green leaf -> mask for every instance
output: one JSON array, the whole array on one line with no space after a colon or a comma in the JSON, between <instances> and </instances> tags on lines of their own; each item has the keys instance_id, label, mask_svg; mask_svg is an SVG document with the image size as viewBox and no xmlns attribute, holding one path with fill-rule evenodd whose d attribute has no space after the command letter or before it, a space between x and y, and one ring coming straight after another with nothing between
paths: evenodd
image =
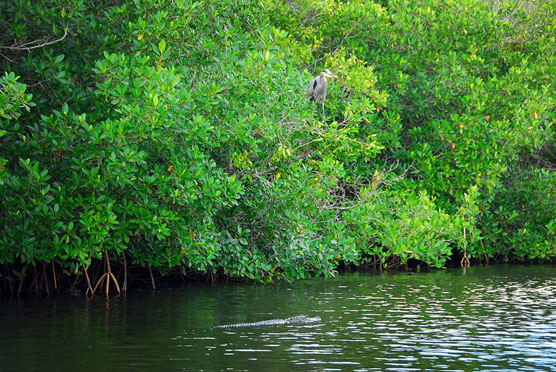
<instances>
[{"instance_id":1,"label":"green leaf","mask_svg":"<svg viewBox=\"0 0 556 372\"><path fill-rule=\"evenodd\" d=\"M162 54L166 48L166 42L163 40L162 39L159 43L158 48L160 52L161 56Z\"/></svg>"}]
</instances>

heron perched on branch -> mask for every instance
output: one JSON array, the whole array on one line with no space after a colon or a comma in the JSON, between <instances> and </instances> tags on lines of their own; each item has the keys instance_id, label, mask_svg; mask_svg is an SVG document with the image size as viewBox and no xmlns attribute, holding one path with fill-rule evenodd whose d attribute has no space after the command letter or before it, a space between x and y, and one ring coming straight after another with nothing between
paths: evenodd
<instances>
[{"instance_id":1,"label":"heron perched on branch","mask_svg":"<svg viewBox=\"0 0 556 372\"><path fill-rule=\"evenodd\" d=\"M308 89L308 97L310 101L313 101L322 105L323 113L324 117L324 101L326 97L327 90L328 84L326 77L333 78L339 78L327 69L324 69L319 76L313 78L309 84Z\"/></svg>"}]
</instances>

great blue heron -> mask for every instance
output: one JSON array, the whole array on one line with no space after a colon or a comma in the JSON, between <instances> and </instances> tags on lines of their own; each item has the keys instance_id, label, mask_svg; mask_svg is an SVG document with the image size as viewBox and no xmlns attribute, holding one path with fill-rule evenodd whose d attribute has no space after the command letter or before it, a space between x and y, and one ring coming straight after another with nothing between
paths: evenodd
<instances>
[{"instance_id":1,"label":"great blue heron","mask_svg":"<svg viewBox=\"0 0 556 372\"><path fill-rule=\"evenodd\" d=\"M327 69L324 69L319 76L313 78L309 84L308 89L308 97L310 101L313 101L322 105L323 113L324 117L324 101L326 97L327 90L328 84L326 77L333 78L339 78Z\"/></svg>"}]
</instances>

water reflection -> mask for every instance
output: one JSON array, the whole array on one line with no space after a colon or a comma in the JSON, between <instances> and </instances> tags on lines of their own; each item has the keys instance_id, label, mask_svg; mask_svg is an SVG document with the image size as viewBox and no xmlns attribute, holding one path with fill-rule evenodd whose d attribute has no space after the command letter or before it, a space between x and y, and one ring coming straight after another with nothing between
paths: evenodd
<instances>
[{"instance_id":1,"label":"water reflection","mask_svg":"<svg viewBox=\"0 0 556 372\"><path fill-rule=\"evenodd\" d=\"M319 366L332 369L340 365L359 365L358 370L487 370L491 369L522 370L556 369L556 282L550 278L555 272L553 268L549 275L533 280L512 280L516 275L514 268L498 269L471 268L466 277L453 273L430 274L419 276L400 276L374 277L354 276L335 279L336 286L329 285L312 300L319 303L319 315L324 319L320 325L294 326L295 332L286 328L263 330L236 329L235 335L249 334L245 344L254 342L279 345L290 354L288 358L296 365ZM489 269L492 275L485 274ZM234 343L241 342L239 337ZM233 355L233 347L229 351Z\"/></svg>"},{"instance_id":2,"label":"water reflection","mask_svg":"<svg viewBox=\"0 0 556 372\"><path fill-rule=\"evenodd\" d=\"M356 274L289 285L282 283L275 286L251 285L194 285L178 290L160 292L152 295L141 294L110 300L110 307L101 301L46 301L36 304L10 303L0 309L0 319L10 321L0 326L0 365L16 370L26 369L131 370L153 368L165 370L330 370L385 371L556 370L556 267L490 267L486 268L468 268L465 276L458 270L417 275L391 275L377 276ZM322 317L321 323L225 329L215 329L216 325L289 317L301 314ZM45 367L50 359L55 361L54 368ZM56 346L45 349L45 341Z\"/></svg>"}]
</instances>

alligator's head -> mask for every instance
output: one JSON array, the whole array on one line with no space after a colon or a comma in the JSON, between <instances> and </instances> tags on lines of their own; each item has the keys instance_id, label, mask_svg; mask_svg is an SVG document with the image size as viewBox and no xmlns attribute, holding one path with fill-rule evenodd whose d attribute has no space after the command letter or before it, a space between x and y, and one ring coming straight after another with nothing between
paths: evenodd
<instances>
[{"instance_id":1,"label":"alligator's head","mask_svg":"<svg viewBox=\"0 0 556 372\"><path fill-rule=\"evenodd\" d=\"M299 315L287 319L287 320L289 324L306 323L320 322L321 318L318 316L314 317L310 317L306 315Z\"/></svg>"}]
</instances>

